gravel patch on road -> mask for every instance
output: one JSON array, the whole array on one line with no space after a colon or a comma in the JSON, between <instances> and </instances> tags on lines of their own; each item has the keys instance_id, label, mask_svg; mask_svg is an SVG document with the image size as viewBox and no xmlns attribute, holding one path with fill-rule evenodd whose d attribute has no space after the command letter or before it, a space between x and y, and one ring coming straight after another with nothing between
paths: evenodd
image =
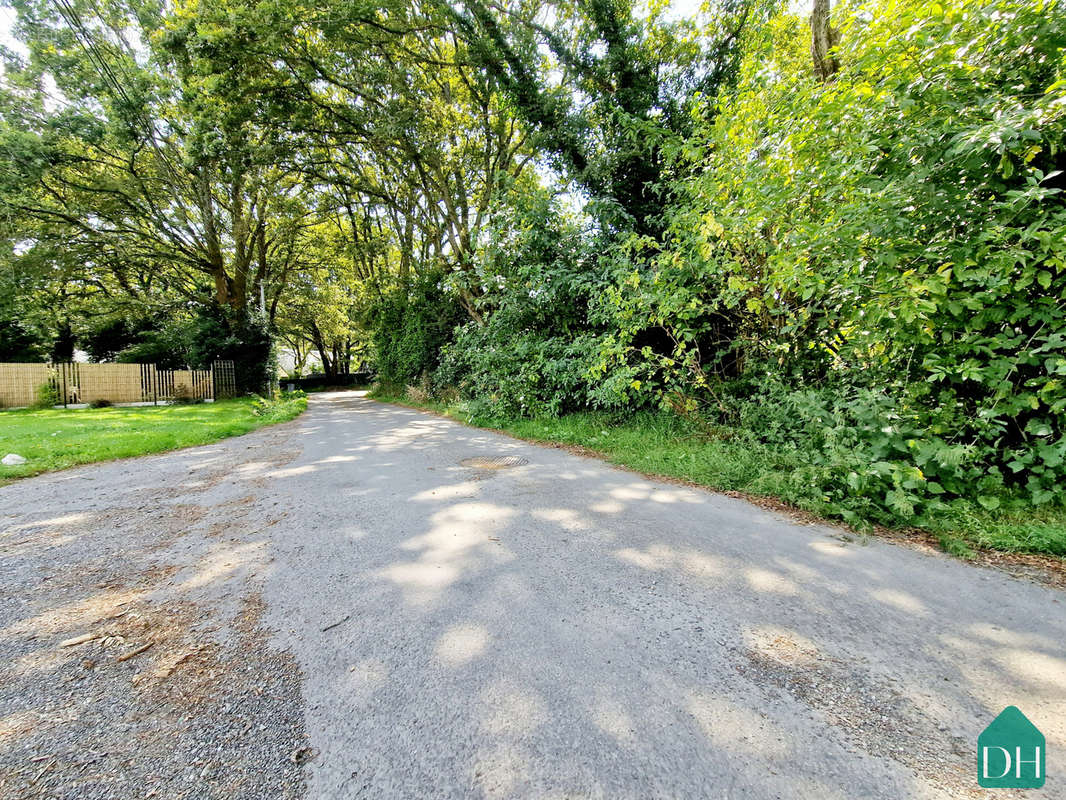
<instances>
[{"instance_id":1,"label":"gravel patch on road","mask_svg":"<svg viewBox=\"0 0 1066 800\"><path fill-rule=\"evenodd\" d=\"M313 756L304 733L300 670L291 655L271 644L271 632L263 627L260 588L271 559L262 533L278 520L253 503L249 492L267 485L263 476L292 457L281 449L287 431L273 428L217 446L58 473L0 489L0 706L0 796L7 798L295 798L303 795L303 765Z\"/></svg>"},{"instance_id":2,"label":"gravel patch on road","mask_svg":"<svg viewBox=\"0 0 1066 800\"><path fill-rule=\"evenodd\" d=\"M742 653L745 661L737 664L738 672L764 689L777 687L824 716L827 722L845 732L851 753L860 750L872 756L888 757L927 777L947 798L979 798L987 795L975 786L969 762L972 743L959 736L951 736L947 726L939 723L911 701L896 680L873 675L868 671L826 655L792 636L778 634L750 637ZM1022 796L1013 791L1002 796Z\"/></svg>"}]
</instances>

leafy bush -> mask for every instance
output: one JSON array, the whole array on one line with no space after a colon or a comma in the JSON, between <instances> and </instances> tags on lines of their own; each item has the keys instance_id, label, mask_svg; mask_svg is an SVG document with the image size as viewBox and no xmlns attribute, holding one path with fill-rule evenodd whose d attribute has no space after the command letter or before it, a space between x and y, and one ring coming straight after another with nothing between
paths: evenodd
<instances>
[{"instance_id":1,"label":"leafy bush","mask_svg":"<svg viewBox=\"0 0 1066 800\"><path fill-rule=\"evenodd\" d=\"M307 401L306 393L299 391L283 392L275 399L253 394L251 406L253 414L267 421L283 421L293 418L306 409Z\"/></svg>"},{"instance_id":2,"label":"leafy bush","mask_svg":"<svg viewBox=\"0 0 1066 800\"><path fill-rule=\"evenodd\" d=\"M251 406L253 413L257 416L262 416L269 413L275 405L275 401L258 395L253 395Z\"/></svg>"},{"instance_id":3,"label":"leafy bush","mask_svg":"<svg viewBox=\"0 0 1066 800\"><path fill-rule=\"evenodd\" d=\"M902 521L924 524L947 512L958 498L972 498L988 509L997 507L1004 492L1003 480L982 461L978 449L935 433L952 414L944 409L931 409L909 397L893 395L890 390L845 385L795 389L770 373L721 384L715 388L730 412L717 415L721 423L757 444L796 461L790 481L791 500L852 522L869 521L892 524Z\"/></svg>"},{"instance_id":4,"label":"leafy bush","mask_svg":"<svg viewBox=\"0 0 1066 800\"><path fill-rule=\"evenodd\" d=\"M450 340L453 329L464 319L462 309L453 297L445 292L441 284L443 277L439 272L420 277L410 288L400 287L382 301L375 320L373 341L379 378L383 383L405 385L434 370L437 366L442 348Z\"/></svg>"},{"instance_id":5,"label":"leafy bush","mask_svg":"<svg viewBox=\"0 0 1066 800\"><path fill-rule=\"evenodd\" d=\"M579 408L596 406L596 401L590 392L591 370L597 349L595 336L588 334L567 338L559 336L547 337L537 331L509 332L507 326L491 324L484 328L471 323L459 330L455 342L446 349L442 365L434 377L439 389L454 385L463 396L474 399L476 413L491 418L514 416L553 416Z\"/></svg>"},{"instance_id":6,"label":"leafy bush","mask_svg":"<svg viewBox=\"0 0 1066 800\"><path fill-rule=\"evenodd\" d=\"M35 393L36 397L34 407L42 409L53 407L63 402L60 391L52 381L45 381L38 385Z\"/></svg>"},{"instance_id":7,"label":"leafy bush","mask_svg":"<svg viewBox=\"0 0 1066 800\"><path fill-rule=\"evenodd\" d=\"M189 367L208 370L216 360L233 360L238 394L270 392L277 384L277 367L272 336L267 321L255 312L232 312L205 307L193 321L189 333Z\"/></svg>"},{"instance_id":8,"label":"leafy bush","mask_svg":"<svg viewBox=\"0 0 1066 800\"><path fill-rule=\"evenodd\" d=\"M622 365L634 373L629 388L663 404L677 393L697 398L709 413L752 433L761 442L802 452L808 463L795 478L819 488L844 516L913 523L963 497L992 510L1016 497L1035 505L1063 500L1066 481L1066 205L1062 201L1066 146L1066 17L1039 0L963 1L940 5L874 0L843 5L833 12L841 25L840 71L831 82L820 82L809 69L807 28L798 18L782 15L751 41L737 87L715 100L719 114L668 148L679 178L671 183L666 242L634 238L624 252L611 254L615 286L600 295L599 313L617 332L600 352L603 370ZM650 329L664 331L667 347L652 347L641 341Z\"/></svg>"},{"instance_id":9,"label":"leafy bush","mask_svg":"<svg viewBox=\"0 0 1066 800\"><path fill-rule=\"evenodd\" d=\"M446 346L432 385L436 395L451 387L470 400L472 412L490 418L555 415L583 408L616 408L625 404L612 388L618 372L594 373L603 334L588 319L589 300L598 283L591 269L602 241L591 239L562 213L546 192L531 192L496 210L491 222L492 232L475 268L459 288L481 287L478 307L483 319L467 323L455 332L454 341Z\"/></svg>"}]
</instances>

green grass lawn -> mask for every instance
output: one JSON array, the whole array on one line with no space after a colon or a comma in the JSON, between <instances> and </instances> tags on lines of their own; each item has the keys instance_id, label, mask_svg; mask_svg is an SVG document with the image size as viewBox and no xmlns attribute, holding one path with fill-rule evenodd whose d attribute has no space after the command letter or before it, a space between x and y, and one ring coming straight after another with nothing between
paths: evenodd
<instances>
[{"instance_id":1,"label":"green grass lawn","mask_svg":"<svg viewBox=\"0 0 1066 800\"><path fill-rule=\"evenodd\" d=\"M272 403L264 413L256 414L252 399L246 398L194 405L81 409L12 410L0 412L0 457L13 452L28 459L28 463L17 466L0 466L0 484L19 478L82 464L141 455L208 443L246 433L262 426L294 418L306 408L306 398L300 397Z\"/></svg>"},{"instance_id":2,"label":"green grass lawn","mask_svg":"<svg viewBox=\"0 0 1066 800\"><path fill-rule=\"evenodd\" d=\"M802 455L750 442L728 430L711 431L698 429L676 415L664 412L639 412L623 416L601 412L580 412L552 418L490 420L470 416L461 404L415 403L393 396L374 394L377 399L432 410L468 424L500 430L527 440L578 446L595 452L607 461L653 475L676 478L720 491L733 491L779 501L820 517L833 518L833 513L816 490L802 481ZM1044 554L1059 558L1066 556L1066 510L1062 506L988 511L974 504L962 504L927 523L923 529L937 539L944 550L965 558L977 550Z\"/></svg>"}]
</instances>

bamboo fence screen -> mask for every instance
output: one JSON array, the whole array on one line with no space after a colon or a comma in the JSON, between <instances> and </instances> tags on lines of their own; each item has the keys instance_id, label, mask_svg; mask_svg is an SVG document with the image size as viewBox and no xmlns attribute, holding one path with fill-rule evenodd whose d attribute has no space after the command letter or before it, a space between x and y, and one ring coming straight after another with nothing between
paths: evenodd
<instances>
[{"instance_id":1,"label":"bamboo fence screen","mask_svg":"<svg viewBox=\"0 0 1066 800\"><path fill-rule=\"evenodd\" d=\"M37 363L0 363L0 407L19 407L32 405L37 399L37 391L38 387L49 381L52 375L50 365Z\"/></svg>"},{"instance_id":2,"label":"bamboo fence screen","mask_svg":"<svg viewBox=\"0 0 1066 800\"><path fill-rule=\"evenodd\" d=\"M43 385L50 384L62 405L90 403L103 400L112 403L155 403L179 400L204 400L236 396L234 365L232 361L218 361L208 370L159 370L154 364L90 363L69 362L52 364L0 363L0 407L21 407L34 405Z\"/></svg>"}]
</instances>

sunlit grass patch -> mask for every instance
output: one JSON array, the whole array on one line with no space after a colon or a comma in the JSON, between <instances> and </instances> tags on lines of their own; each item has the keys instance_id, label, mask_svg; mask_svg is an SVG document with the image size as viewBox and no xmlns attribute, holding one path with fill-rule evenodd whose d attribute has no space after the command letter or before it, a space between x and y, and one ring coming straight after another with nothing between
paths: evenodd
<instances>
[{"instance_id":1,"label":"sunlit grass patch","mask_svg":"<svg viewBox=\"0 0 1066 800\"><path fill-rule=\"evenodd\" d=\"M13 452L27 459L27 464L12 466L0 465L0 482L87 463L130 457L208 443L249 432L265 425L294 418L306 408L306 398L298 397L273 403L266 413L256 413L253 400L246 398L194 405L115 407L96 409L31 409L0 412L0 456Z\"/></svg>"}]
</instances>

